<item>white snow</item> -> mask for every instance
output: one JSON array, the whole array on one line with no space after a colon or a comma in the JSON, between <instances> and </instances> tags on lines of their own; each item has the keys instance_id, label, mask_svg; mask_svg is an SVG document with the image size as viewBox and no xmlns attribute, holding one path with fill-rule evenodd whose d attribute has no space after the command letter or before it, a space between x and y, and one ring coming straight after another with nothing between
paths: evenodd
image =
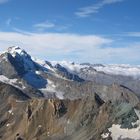
<instances>
[{"instance_id":1,"label":"white snow","mask_svg":"<svg viewBox=\"0 0 140 140\"><path fill-rule=\"evenodd\" d=\"M3 75L0 75L0 81L7 84L11 85L19 89L25 89L26 88L22 82L20 81L17 82L18 79L10 79ZM21 84L22 88L17 85L18 83Z\"/></svg>"},{"instance_id":2,"label":"white snow","mask_svg":"<svg viewBox=\"0 0 140 140\"><path fill-rule=\"evenodd\" d=\"M17 46L12 46L14 47L9 47L8 49L8 53L9 53L14 57L16 57L17 54L20 55L23 61L24 66L25 70L30 70L28 69L34 70L34 65L30 57L30 55L26 54L28 53L24 51L24 50Z\"/></svg>"},{"instance_id":3,"label":"white snow","mask_svg":"<svg viewBox=\"0 0 140 140\"><path fill-rule=\"evenodd\" d=\"M52 61L52 65L55 66L57 64L59 64L67 69L69 72L73 73L77 72L75 73L81 72L79 71L83 68L87 68L92 67L98 71L100 71L104 72L108 74L118 75L131 76L135 78L140 78L140 68L139 64L138 66L132 66L128 64L115 64L105 65L101 66L101 65L98 66L94 65L96 66L92 65L81 65L77 63L75 63L64 61ZM91 74L95 74L93 73L95 72L91 73ZM92 71L87 71L90 72Z\"/></svg>"},{"instance_id":4,"label":"white snow","mask_svg":"<svg viewBox=\"0 0 140 140\"><path fill-rule=\"evenodd\" d=\"M54 67L56 64L59 64L65 68L70 72L74 73L75 72L79 72L81 68L82 68L86 67L84 65L80 65L80 64L66 61L57 61L59 62L55 61L53 61L51 62Z\"/></svg>"},{"instance_id":5,"label":"white snow","mask_svg":"<svg viewBox=\"0 0 140 140\"><path fill-rule=\"evenodd\" d=\"M5 76L4 75L0 75L0 81L6 83L13 85L14 84L17 82L17 79L9 79Z\"/></svg>"},{"instance_id":6,"label":"white snow","mask_svg":"<svg viewBox=\"0 0 140 140\"><path fill-rule=\"evenodd\" d=\"M9 48L8 47L8 52L10 52L11 53L14 58L16 54L17 53L23 55L24 54L22 48L21 50L18 46L14 46Z\"/></svg>"},{"instance_id":7,"label":"white snow","mask_svg":"<svg viewBox=\"0 0 140 140\"><path fill-rule=\"evenodd\" d=\"M42 73L39 71L35 71L36 74L39 75Z\"/></svg>"},{"instance_id":8,"label":"white snow","mask_svg":"<svg viewBox=\"0 0 140 140\"><path fill-rule=\"evenodd\" d=\"M16 103L23 103L25 101L16 100Z\"/></svg>"},{"instance_id":9,"label":"white snow","mask_svg":"<svg viewBox=\"0 0 140 140\"><path fill-rule=\"evenodd\" d=\"M9 123L5 125L8 127L11 125Z\"/></svg>"},{"instance_id":10,"label":"white snow","mask_svg":"<svg viewBox=\"0 0 140 140\"><path fill-rule=\"evenodd\" d=\"M108 138L109 134L110 133L106 133L101 135L102 137L102 138L106 139L104 138Z\"/></svg>"},{"instance_id":11,"label":"white snow","mask_svg":"<svg viewBox=\"0 0 140 140\"><path fill-rule=\"evenodd\" d=\"M55 89L56 87L52 81L48 79L47 82L46 88L39 89L42 91L57 92L56 91Z\"/></svg>"},{"instance_id":12,"label":"white snow","mask_svg":"<svg viewBox=\"0 0 140 140\"><path fill-rule=\"evenodd\" d=\"M50 132L48 130L47 135L50 136Z\"/></svg>"},{"instance_id":13,"label":"white snow","mask_svg":"<svg viewBox=\"0 0 140 140\"><path fill-rule=\"evenodd\" d=\"M8 113L12 115L14 115L13 110L8 110Z\"/></svg>"},{"instance_id":14,"label":"white snow","mask_svg":"<svg viewBox=\"0 0 140 140\"><path fill-rule=\"evenodd\" d=\"M123 139L130 138L128 139L140 140L140 112L139 110L135 110L135 112L137 115L139 119L134 123L138 125L138 127L130 129L126 128L128 129L120 128L122 127L118 124L113 124L111 128L107 129L111 132L111 136L113 140L118 140L119 138ZM109 134L103 134L102 135L101 134L102 138L106 138L104 137L108 135Z\"/></svg>"},{"instance_id":15,"label":"white snow","mask_svg":"<svg viewBox=\"0 0 140 140\"><path fill-rule=\"evenodd\" d=\"M38 125L39 128L43 127L41 126L43 125Z\"/></svg>"},{"instance_id":16,"label":"white snow","mask_svg":"<svg viewBox=\"0 0 140 140\"><path fill-rule=\"evenodd\" d=\"M56 93L55 93L58 98L62 100L63 98L64 100L64 93L60 91L56 91Z\"/></svg>"},{"instance_id":17,"label":"white snow","mask_svg":"<svg viewBox=\"0 0 140 140\"><path fill-rule=\"evenodd\" d=\"M22 87L22 89L25 89L26 88L22 81L18 81L18 82Z\"/></svg>"},{"instance_id":18,"label":"white snow","mask_svg":"<svg viewBox=\"0 0 140 140\"><path fill-rule=\"evenodd\" d=\"M53 68L52 68L43 60L37 59L32 57L33 62L34 61L43 67L54 72L55 72Z\"/></svg>"},{"instance_id":19,"label":"white snow","mask_svg":"<svg viewBox=\"0 0 140 140\"><path fill-rule=\"evenodd\" d=\"M14 47L9 47L8 49L8 53L10 53L13 57L17 56L15 55L18 54L21 56L25 56L24 57L28 55L24 50L17 46L12 46Z\"/></svg>"},{"instance_id":20,"label":"white snow","mask_svg":"<svg viewBox=\"0 0 140 140\"><path fill-rule=\"evenodd\" d=\"M70 119L68 119L67 122L67 124L70 124Z\"/></svg>"},{"instance_id":21,"label":"white snow","mask_svg":"<svg viewBox=\"0 0 140 140\"><path fill-rule=\"evenodd\" d=\"M52 81L48 79L47 78L47 82L48 82L46 86L46 88L39 89L44 93L44 94L47 98L48 97L46 92L48 92L55 93L56 97L60 98L58 99L63 99L64 98L63 95L64 93L56 90L56 86L53 81Z\"/></svg>"},{"instance_id":22,"label":"white snow","mask_svg":"<svg viewBox=\"0 0 140 140\"><path fill-rule=\"evenodd\" d=\"M11 114L12 114L13 111L12 110L8 110L8 113Z\"/></svg>"},{"instance_id":23,"label":"white snow","mask_svg":"<svg viewBox=\"0 0 140 140\"><path fill-rule=\"evenodd\" d=\"M71 80L64 78L66 77L63 77L60 75L56 73L55 69L51 67L43 60L37 59L32 57L33 62L34 61L43 67L51 71L52 72L54 73L52 74L58 78L64 79L65 80L69 80L69 81ZM53 67L58 63L56 61L52 61L52 63L51 63ZM36 71L36 74L41 74L40 70L39 72L37 71ZM49 73L48 71L47 73Z\"/></svg>"}]
</instances>

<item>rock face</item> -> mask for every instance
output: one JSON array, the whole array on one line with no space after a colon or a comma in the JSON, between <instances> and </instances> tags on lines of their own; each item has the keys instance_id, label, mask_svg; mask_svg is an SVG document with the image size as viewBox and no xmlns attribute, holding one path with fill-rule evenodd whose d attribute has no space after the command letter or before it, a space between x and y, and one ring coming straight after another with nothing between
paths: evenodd
<instances>
[{"instance_id":1,"label":"rock face","mask_svg":"<svg viewBox=\"0 0 140 140\"><path fill-rule=\"evenodd\" d=\"M6 52L1 55L0 68L1 74L7 76L9 78L15 78L15 77L24 75L25 73L31 70L34 70L35 66L35 64L31 59L30 55L29 55L23 50L22 50L18 47L10 47Z\"/></svg>"},{"instance_id":2,"label":"rock face","mask_svg":"<svg viewBox=\"0 0 140 140\"><path fill-rule=\"evenodd\" d=\"M10 85L3 83L0 82L0 102L3 102L4 99L13 98L19 100L23 100L23 101L31 98L25 93L24 93L20 90Z\"/></svg>"},{"instance_id":3,"label":"rock face","mask_svg":"<svg viewBox=\"0 0 140 140\"><path fill-rule=\"evenodd\" d=\"M139 96L140 92L140 87L139 89L140 83L140 66L121 65L111 65L93 64L86 63L80 64L71 63L63 61L61 62L59 62L61 66L68 69L68 71L73 72L73 73L78 75L81 78L85 80L96 82L96 83L104 85L111 85L114 83L121 85L123 85L131 89L132 90Z\"/></svg>"},{"instance_id":4,"label":"rock face","mask_svg":"<svg viewBox=\"0 0 140 140\"><path fill-rule=\"evenodd\" d=\"M56 64L55 67L57 69L58 73L62 75L64 77L68 79L73 80L79 82L84 82L84 79L81 78L77 75L73 74L69 72L68 71L68 70L60 65L61 64Z\"/></svg>"},{"instance_id":5,"label":"rock face","mask_svg":"<svg viewBox=\"0 0 140 140\"><path fill-rule=\"evenodd\" d=\"M92 66L88 63L80 65L80 72L76 64L72 63L70 67L65 64L54 64L47 61L41 61L34 59L26 52L18 47L10 47L6 52L0 55L0 140L113 140L122 140L126 139L137 140L140 138L139 127L140 129L140 105L138 93L136 92L125 84L115 83L111 81L104 83L104 82L109 76L113 79L113 76L98 71L93 67L104 67L100 64ZM101 80L100 76L105 74L105 79ZM136 133L132 136L133 131ZM131 135L127 135L129 131Z\"/></svg>"},{"instance_id":6,"label":"rock face","mask_svg":"<svg viewBox=\"0 0 140 140\"><path fill-rule=\"evenodd\" d=\"M35 99L24 101L25 102L18 100L17 102L14 98L8 102L7 106L3 106L3 108L0 108L1 113L0 116L0 135L2 140L20 139L25 140L83 140L98 140L102 139L101 134L107 131L107 128L111 127L114 122L120 124L124 127L132 128L131 122L135 122L138 118L134 111L133 107L128 103L124 102L120 104L116 103L107 102L103 102L100 98L95 96L94 98L90 98L73 100L67 100L49 99L47 100L43 99L37 100L39 99ZM129 106L129 109L124 111L125 108L121 108L124 106ZM6 113L5 110L9 110ZM130 121L128 123L128 117Z\"/></svg>"}]
</instances>

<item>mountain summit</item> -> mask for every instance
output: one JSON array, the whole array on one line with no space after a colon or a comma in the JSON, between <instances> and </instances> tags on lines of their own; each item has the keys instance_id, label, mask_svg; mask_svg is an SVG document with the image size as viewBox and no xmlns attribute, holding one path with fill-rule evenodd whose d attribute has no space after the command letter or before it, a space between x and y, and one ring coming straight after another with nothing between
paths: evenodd
<instances>
[{"instance_id":1,"label":"mountain summit","mask_svg":"<svg viewBox=\"0 0 140 140\"><path fill-rule=\"evenodd\" d=\"M0 55L1 59L0 61L1 67L0 66L1 70L0 69L1 73L2 74L8 77L9 78L11 78L16 77L16 76L25 74L28 71L33 70L35 69L35 65L31 58L32 57L23 50L18 47L9 47L5 52Z\"/></svg>"},{"instance_id":2,"label":"mountain summit","mask_svg":"<svg viewBox=\"0 0 140 140\"><path fill-rule=\"evenodd\" d=\"M24 50L17 46L12 46L14 47L9 47L7 50L8 54L9 52L14 58L18 53L18 55L26 57L30 57L30 55L26 54L28 53L24 51Z\"/></svg>"}]
</instances>

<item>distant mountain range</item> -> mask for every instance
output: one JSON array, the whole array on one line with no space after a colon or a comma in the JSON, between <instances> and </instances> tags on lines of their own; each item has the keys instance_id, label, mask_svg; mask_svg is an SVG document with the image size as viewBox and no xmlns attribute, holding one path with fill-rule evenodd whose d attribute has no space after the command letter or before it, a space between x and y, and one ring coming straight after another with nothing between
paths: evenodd
<instances>
[{"instance_id":1,"label":"distant mountain range","mask_svg":"<svg viewBox=\"0 0 140 140\"><path fill-rule=\"evenodd\" d=\"M72 62L61 61L61 62L54 61L50 62L33 58L24 50L18 47L10 47L4 52L0 54L0 113L0 139L5 140L83 140L124 140L128 139L133 140L140 140L140 105L139 101L140 97L140 66L120 65L113 65L95 64L85 63L79 64Z\"/></svg>"}]
</instances>

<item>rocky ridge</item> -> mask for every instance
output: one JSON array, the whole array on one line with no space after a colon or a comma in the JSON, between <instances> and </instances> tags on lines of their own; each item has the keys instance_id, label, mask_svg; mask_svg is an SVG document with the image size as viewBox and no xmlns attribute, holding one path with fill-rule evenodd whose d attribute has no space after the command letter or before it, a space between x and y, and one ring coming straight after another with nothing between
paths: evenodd
<instances>
[{"instance_id":1,"label":"rocky ridge","mask_svg":"<svg viewBox=\"0 0 140 140\"><path fill-rule=\"evenodd\" d=\"M80 65L73 63L67 66L63 64L45 61L41 61L37 59L33 59L28 53L18 47L10 47L8 50L0 55L0 106L0 139L3 140L72 140L99 140L103 139L107 140L114 139L112 140L130 139L134 140L140 138L139 131L139 113L140 108L139 103L139 92L123 83L128 77L130 82L139 80L123 75L124 79L121 83L121 76L113 75L99 71L94 67L103 67L103 65L96 65L92 66L89 64L82 64ZM129 131L131 133L135 130L135 137L131 135L125 135L124 131ZM113 130L117 128L118 134ZM108 77L112 77L109 80Z\"/></svg>"}]
</instances>

